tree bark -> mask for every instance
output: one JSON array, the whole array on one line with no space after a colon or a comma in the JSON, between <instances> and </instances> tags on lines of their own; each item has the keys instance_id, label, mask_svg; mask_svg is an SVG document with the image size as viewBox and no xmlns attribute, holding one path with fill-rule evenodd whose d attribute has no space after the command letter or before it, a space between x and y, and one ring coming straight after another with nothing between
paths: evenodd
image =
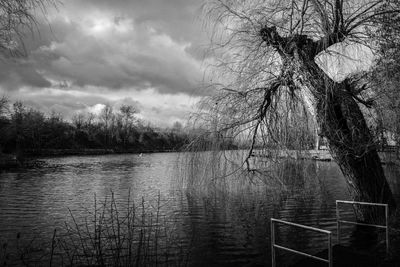
<instances>
[{"instance_id":1,"label":"tree bark","mask_svg":"<svg viewBox=\"0 0 400 267\"><path fill-rule=\"evenodd\" d=\"M312 86L311 90L315 98L316 108L317 122L321 130L321 134L327 138L330 151L335 161L339 165L348 184L352 197L357 201L389 204L389 207L393 209L396 205L389 185L386 179L378 153L374 139L367 124L364 116L358 104L350 92L355 91L355 84L346 80L339 83L334 81L329 77L315 64L314 60L304 63L307 59L303 58L303 62L302 66L310 76L308 78L308 86ZM380 216L378 209L364 209L360 208L358 214L358 220L377 221Z\"/></svg>"},{"instance_id":2,"label":"tree bark","mask_svg":"<svg viewBox=\"0 0 400 267\"><path fill-rule=\"evenodd\" d=\"M317 109L318 119L323 135L327 137L330 149L334 158L339 165L349 184L353 195L356 200L370 202L387 203L393 207L394 201L389 185L385 177L381 162L372 136L360 109L353 97L343 90L343 87L352 86L343 82L335 85L333 90L327 93L327 102L318 104Z\"/></svg>"}]
</instances>

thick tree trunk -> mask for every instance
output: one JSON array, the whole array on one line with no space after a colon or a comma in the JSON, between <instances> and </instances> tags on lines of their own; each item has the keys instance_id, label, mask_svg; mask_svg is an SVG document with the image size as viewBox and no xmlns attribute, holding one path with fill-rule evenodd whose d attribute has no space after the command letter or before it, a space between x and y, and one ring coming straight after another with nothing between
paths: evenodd
<instances>
[{"instance_id":1,"label":"thick tree trunk","mask_svg":"<svg viewBox=\"0 0 400 267\"><path fill-rule=\"evenodd\" d=\"M351 194L355 200L360 201L380 203L387 203L392 209L396 205L390 188L385 176L382 166L375 144L374 139L368 127L362 111L350 92L355 91L354 85L346 80L340 83L335 82L331 79L321 70L317 66L314 62L304 65L312 77L312 89L316 104L317 121L321 130L321 134L326 137L329 143L329 147L333 157L340 167L349 185ZM364 220L376 220L379 215L375 209L367 209L363 210L359 209L359 219Z\"/></svg>"},{"instance_id":2,"label":"thick tree trunk","mask_svg":"<svg viewBox=\"0 0 400 267\"><path fill-rule=\"evenodd\" d=\"M334 90L327 93L327 97L325 103L320 103L317 107L318 120L323 134L328 140L330 149L334 158L339 165L348 182L353 196L357 200L370 202L387 203L392 207L396 206L388 183L385 176L380 159L375 146L373 138L366 123L365 119L358 105L352 96L342 89L349 85L345 83L335 84Z\"/></svg>"}]
</instances>

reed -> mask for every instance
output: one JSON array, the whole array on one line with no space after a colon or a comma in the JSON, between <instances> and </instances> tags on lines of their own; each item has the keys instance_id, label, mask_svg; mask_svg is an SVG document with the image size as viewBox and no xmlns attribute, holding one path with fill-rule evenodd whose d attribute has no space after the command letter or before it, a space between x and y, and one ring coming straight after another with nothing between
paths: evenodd
<instances>
[{"instance_id":1,"label":"reed","mask_svg":"<svg viewBox=\"0 0 400 267\"><path fill-rule=\"evenodd\" d=\"M162 210L161 194L158 194L157 199L152 201L146 201L144 197L137 204L132 199L131 193L125 203L118 203L112 192L110 197L105 199L99 203L98 199L94 196L94 206L92 210L87 212L88 216L79 218L69 209L70 220L61 227L53 232L53 236L49 242L39 242L37 238L22 242L22 238L19 234L14 242L4 242L0 250L0 264L4 266L12 265L33 266L144 266L181 266L186 259L185 251L176 240L180 238L175 238L174 223L168 222Z\"/></svg>"}]
</instances>

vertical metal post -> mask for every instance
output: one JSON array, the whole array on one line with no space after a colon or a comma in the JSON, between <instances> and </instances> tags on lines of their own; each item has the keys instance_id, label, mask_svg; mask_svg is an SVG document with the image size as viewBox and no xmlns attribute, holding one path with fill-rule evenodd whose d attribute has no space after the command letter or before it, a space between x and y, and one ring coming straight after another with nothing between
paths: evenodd
<instances>
[{"instance_id":1,"label":"vertical metal post","mask_svg":"<svg viewBox=\"0 0 400 267\"><path fill-rule=\"evenodd\" d=\"M271 219L271 252L272 258L271 256L272 260L272 267L276 267L275 250L275 232L274 221L275 220Z\"/></svg>"},{"instance_id":2,"label":"vertical metal post","mask_svg":"<svg viewBox=\"0 0 400 267\"><path fill-rule=\"evenodd\" d=\"M328 236L328 255L329 265L327 266L332 267L333 267L333 263L332 250L332 244L331 233L329 233Z\"/></svg>"},{"instance_id":3,"label":"vertical metal post","mask_svg":"<svg viewBox=\"0 0 400 267\"><path fill-rule=\"evenodd\" d=\"M385 207L385 221L386 219L385 223L386 229L385 228L386 232L386 254L389 254L389 231L388 220L389 216L388 211L388 204L386 204Z\"/></svg>"},{"instance_id":4,"label":"vertical metal post","mask_svg":"<svg viewBox=\"0 0 400 267\"><path fill-rule=\"evenodd\" d=\"M336 201L336 215L337 231L337 243L340 244L340 224L339 219L340 221L339 215L340 217L339 212L338 201Z\"/></svg>"},{"instance_id":5,"label":"vertical metal post","mask_svg":"<svg viewBox=\"0 0 400 267\"><path fill-rule=\"evenodd\" d=\"M336 215L337 219L338 237L338 243L340 243L340 223L348 223L358 225L368 225L374 227L380 228L384 228L385 230L386 244L386 252L388 255L389 251L389 247L390 243L389 236L389 206L388 204L376 203L362 202L352 201L336 200ZM360 205L366 205L384 207L385 209L385 224L376 225L374 224L369 224L353 222L342 220L340 220L339 215L339 207L338 203L343 203L355 205L357 204Z\"/></svg>"}]
</instances>

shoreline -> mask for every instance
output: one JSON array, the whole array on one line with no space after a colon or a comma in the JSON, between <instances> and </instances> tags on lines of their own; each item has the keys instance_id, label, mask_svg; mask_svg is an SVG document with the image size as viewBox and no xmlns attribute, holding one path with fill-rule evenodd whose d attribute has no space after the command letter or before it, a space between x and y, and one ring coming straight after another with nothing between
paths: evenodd
<instances>
[{"instance_id":1,"label":"shoreline","mask_svg":"<svg viewBox=\"0 0 400 267\"><path fill-rule=\"evenodd\" d=\"M326 161L334 161L334 160L329 150L325 149L323 150L272 150L256 151L252 156L259 159L266 158L290 158L296 160L303 160ZM379 156L382 164L392 164L400 166L400 160L397 156L396 151L378 151Z\"/></svg>"},{"instance_id":2,"label":"shoreline","mask_svg":"<svg viewBox=\"0 0 400 267\"><path fill-rule=\"evenodd\" d=\"M130 149L126 150L116 149L43 149L39 151L24 151L22 158L22 160L19 160L16 154L10 154L0 153L0 170L16 168L23 167L25 162L36 159L52 157L75 156L98 156L102 155L123 154L138 154L161 153L169 153L180 152L180 149Z\"/></svg>"},{"instance_id":3,"label":"shoreline","mask_svg":"<svg viewBox=\"0 0 400 267\"><path fill-rule=\"evenodd\" d=\"M119 149L43 149L39 151L24 151L24 157L29 158L45 157L62 156L69 156L90 155L97 155L120 154L142 154L153 153L174 152L178 152L181 150L175 149Z\"/></svg>"}]
</instances>

